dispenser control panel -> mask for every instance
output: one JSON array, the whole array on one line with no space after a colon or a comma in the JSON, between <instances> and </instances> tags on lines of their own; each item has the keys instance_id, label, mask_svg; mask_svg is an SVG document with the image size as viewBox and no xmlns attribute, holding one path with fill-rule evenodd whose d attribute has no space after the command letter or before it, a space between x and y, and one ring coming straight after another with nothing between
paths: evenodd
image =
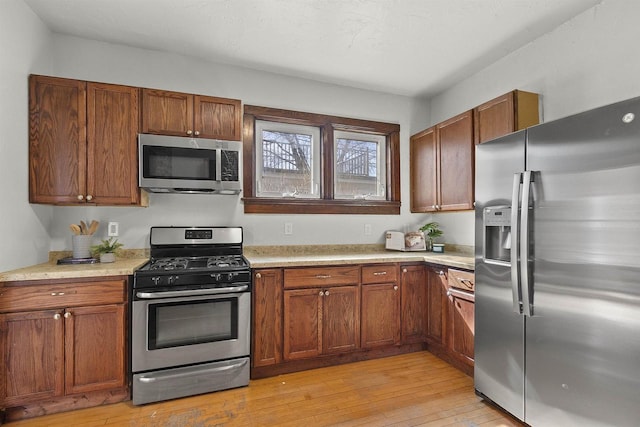
<instances>
[{"instance_id":1,"label":"dispenser control panel","mask_svg":"<svg viewBox=\"0 0 640 427\"><path fill-rule=\"evenodd\" d=\"M483 212L484 230L483 255L484 260L488 263L506 266L510 266L511 250L511 207L507 206L495 206L491 207L486 207Z\"/></svg>"}]
</instances>

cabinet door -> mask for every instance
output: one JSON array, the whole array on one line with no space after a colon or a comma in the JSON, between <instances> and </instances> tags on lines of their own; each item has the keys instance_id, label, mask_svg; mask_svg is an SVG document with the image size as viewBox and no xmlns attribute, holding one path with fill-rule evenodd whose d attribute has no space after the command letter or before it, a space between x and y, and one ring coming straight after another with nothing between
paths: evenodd
<instances>
[{"instance_id":1,"label":"cabinet door","mask_svg":"<svg viewBox=\"0 0 640 427\"><path fill-rule=\"evenodd\" d=\"M425 269L423 265L407 265L401 267L401 307L402 343L411 343L424 341L426 334L427 318L426 320L427 302L427 286L425 273Z\"/></svg>"},{"instance_id":2,"label":"cabinet door","mask_svg":"<svg viewBox=\"0 0 640 427\"><path fill-rule=\"evenodd\" d=\"M423 212L436 211L436 205L438 205L438 154L435 127L433 127L410 137L410 170L411 212Z\"/></svg>"},{"instance_id":3,"label":"cabinet door","mask_svg":"<svg viewBox=\"0 0 640 427\"><path fill-rule=\"evenodd\" d=\"M194 128L193 95L183 93L149 89L142 89L142 133L157 134L179 136L186 136L193 135Z\"/></svg>"},{"instance_id":4,"label":"cabinet door","mask_svg":"<svg viewBox=\"0 0 640 427\"><path fill-rule=\"evenodd\" d=\"M359 348L360 342L360 298L358 286L327 287L322 298L322 321L323 353L332 353L350 351Z\"/></svg>"},{"instance_id":5,"label":"cabinet door","mask_svg":"<svg viewBox=\"0 0 640 427\"><path fill-rule=\"evenodd\" d=\"M475 144L479 144L507 134L513 132L515 129L514 105L513 92L511 92L487 102L475 108L474 113L474 134Z\"/></svg>"},{"instance_id":6,"label":"cabinet door","mask_svg":"<svg viewBox=\"0 0 640 427\"><path fill-rule=\"evenodd\" d=\"M451 316L450 322L451 326L451 349L456 357L465 363L472 366L474 357L474 302L468 299L462 298L454 295L450 296Z\"/></svg>"},{"instance_id":7,"label":"cabinet door","mask_svg":"<svg viewBox=\"0 0 640 427\"><path fill-rule=\"evenodd\" d=\"M538 94L516 90L498 97L479 106L474 109L474 136L475 144L479 144L490 140L539 123L539 98Z\"/></svg>"},{"instance_id":8,"label":"cabinet door","mask_svg":"<svg viewBox=\"0 0 640 427\"><path fill-rule=\"evenodd\" d=\"M64 314L65 322L65 393L69 394L116 388L125 386L125 315L124 304L108 305L67 309Z\"/></svg>"},{"instance_id":9,"label":"cabinet door","mask_svg":"<svg viewBox=\"0 0 640 427\"><path fill-rule=\"evenodd\" d=\"M140 192L138 188L137 139L139 118L138 88L96 83L87 83L87 199L91 198L94 203L106 205L133 205L139 203Z\"/></svg>"},{"instance_id":10,"label":"cabinet door","mask_svg":"<svg viewBox=\"0 0 640 427\"><path fill-rule=\"evenodd\" d=\"M427 268L428 291L427 304L427 322L427 341L431 344L436 344L442 346L446 344L447 305L448 305L447 293L448 283L447 274L444 269L432 268Z\"/></svg>"},{"instance_id":11,"label":"cabinet door","mask_svg":"<svg viewBox=\"0 0 640 427\"><path fill-rule=\"evenodd\" d=\"M32 75L29 79L29 202L34 203L58 204L83 203L86 192L86 86L85 82L74 80Z\"/></svg>"},{"instance_id":12,"label":"cabinet door","mask_svg":"<svg viewBox=\"0 0 640 427\"><path fill-rule=\"evenodd\" d=\"M361 346L364 348L370 348L380 346L400 344L400 295L399 286L395 283L384 283L382 284L376 284L362 285L361 322Z\"/></svg>"},{"instance_id":13,"label":"cabinet door","mask_svg":"<svg viewBox=\"0 0 640 427\"><path fill-rule=\"evenodd\" d=\"M292 360L317 356L321 353L322 347L322 340L320 320L322 315L321 310L321 293L323 293L322 289L301 289L297 290L284 290L284 323L283 327L284 343L283 356L285 360Z\"/></svg>"},{"instance_id":14,"label":"cabinet door","mask_svg":"<svg viewBox=\"0 0 640 427\"><path fill-rule=\"evenodd\" d=\"M440 153L439 158L440 189L439 196L440 204L438 210L466 210L473 209L474 193L474 152L472 112L468 111L442 123L437 126Z\"/></svg>"},{"instance_id":15,"label":"cabinet door","mask_svg":"<svg viewBox=\"0 0 640 427\"><path fill-rule=\"evenodd\" d=\"M46 399L62 395L64 391L64 324L60 311L54 310L13 313L0 315L1 339L0 355L3 362L0 366L2 373L0 377L0 407L8 407L20 405L38 400Z\"/></svg>"},{"instance_id":16,"label":"cabinet door","mask_svg":"<svg viewBox=\"0 0 640 427\"><path fill-rule=\"evenodd\" d=\"M239 100L206 96L194 95L194 130L202 137L227 140L241 141L241 101Z\"/></svg>"},{"instance_id":17,"label":"cabinet door","mask_svg":"<svg viewBox=\"0 0 640 427\"><path fill-rule=\"evenodd\" d=\"M282 269L265 269L255 271L252 293L253 301L253 347L252 358L254 367L271 365L281 363L282 353L282 316L283 280Z\"/></svg>"}]
</instances>

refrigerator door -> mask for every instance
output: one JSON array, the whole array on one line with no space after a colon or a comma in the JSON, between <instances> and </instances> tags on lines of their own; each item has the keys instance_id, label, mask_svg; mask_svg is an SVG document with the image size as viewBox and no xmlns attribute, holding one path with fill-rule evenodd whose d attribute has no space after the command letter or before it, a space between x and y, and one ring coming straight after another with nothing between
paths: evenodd
<instances>
[{"instance_id":1,"label":"refrigerator door","mask_svg":"<svg viewBox=\"0 0 640 427\"><path fill-rule=\"evenodd\" d=\"M517 228L511 222L512 194L514 190L514 174L520 175L524 169L525 135L523 131L476 146L476 162L475 267L475 357L474 380L476 391L522 420L524 419L524 317L514 309L511 263L511 255L517 254L510 239L517 234ZM516 193L520 190L516 183ZM518 204L516 199L516 217Z\"/></svg>"},{"instance_id":2,"label":"refrigerator door","mask_svg":"<svg viewBox=\"0 0 640 427\"><path fill-rule=\"evenodd\" d=\"M526 423L535 426L637 426L640 416L640 99L634 99L531 128L527 132L527 168L532 171L532 210L530 223L532 240L529 262L533 281L531 300L532 317L526 317Z\"/></svg>"}]
</instances>

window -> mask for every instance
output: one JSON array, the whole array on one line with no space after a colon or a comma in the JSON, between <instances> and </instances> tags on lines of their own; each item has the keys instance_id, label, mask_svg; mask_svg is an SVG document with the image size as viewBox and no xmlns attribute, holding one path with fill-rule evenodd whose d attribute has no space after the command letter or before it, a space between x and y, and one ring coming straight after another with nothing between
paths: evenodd
<instances>
[{"instance_id":1,"label":"window","mask_svg":"<svg viewBox=\"0 0 640 427\"><path fill-rule=\"evenodd\" d=\"M336 199L360 199L385 200L386 194L386 164L385 159L386 137L379 135L370 135L353 132L334 131L334 194Z\"/></svg>"},{"instance_id":2,"label":"window","mask_svg":"<svg viewBox=\"0 0 640 427\"><path fill-rule=\"evenodd\" d=\"M256 181L256 197L292 197L319 198L320 166L320 129L315 127L265 121L256 121L255 125Z\"/></svg>"},{"instance_id":3,"label":"window","mask_svg":"<svg viewBox=\"0 0 640 427\"><path fill-rule=\"evenodd\" d=\"M399 137L399 125L285 110L245 105L244 110L244 213L400 214Z\"/></svg>"}]
</instances>

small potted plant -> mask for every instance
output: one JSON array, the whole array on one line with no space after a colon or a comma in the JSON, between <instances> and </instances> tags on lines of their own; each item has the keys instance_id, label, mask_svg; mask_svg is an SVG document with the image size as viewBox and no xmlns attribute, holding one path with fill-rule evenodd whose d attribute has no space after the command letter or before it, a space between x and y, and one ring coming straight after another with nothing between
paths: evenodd
<instances>
[{"instance_id":1,"label":"small potted plant","mask_svg":"<svg viewBox=\"0 0 640 427\"><path fill-rule=\"evenodd\" d=\"M444 233L439 228L439 224L436 222L430 222L421 227L420 229L425 235L426 239L426 250L428 251L432 250L434 241L438 237L439 237Z\"/></svg>"},{"instance_id":2,"label":"small potted plant","mask_svg":"<svg viewBox=\"0 0 640 427\"><path fill-rule=\"evenodd\" d=\"M105 263L114 262L116 254L123 245L123 244L118 242L118 240L112 237L106 240L102 240L100 244L92 246L91 250L94 256L99 256L100 262Z\"/></svg>"}]
</instances>

